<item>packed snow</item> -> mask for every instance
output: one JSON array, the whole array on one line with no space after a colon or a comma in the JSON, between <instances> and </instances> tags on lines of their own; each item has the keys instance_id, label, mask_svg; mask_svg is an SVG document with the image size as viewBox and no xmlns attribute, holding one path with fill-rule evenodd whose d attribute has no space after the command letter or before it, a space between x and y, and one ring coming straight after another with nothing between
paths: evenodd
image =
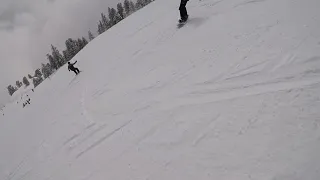
<instances>
[{"instance_id":1,"label":"packed snow","mask_svg":"<svg viewBox=\"0 0 320 180\"><path fill-rule=\"evenodd\" d=\"M71 60L82 71L77 77L65 66L35 89L27 92L32 104L25 107L15 102L6 105L0 117L0 179L5 180L268 180L320 180L320 20L320 0L190 0L187 5L189 20L185 26L179 29L177 23L179 18L178 1L168 0L157 0L146 7L133 14L95 39Z\"/></svg>"}]
</instances>

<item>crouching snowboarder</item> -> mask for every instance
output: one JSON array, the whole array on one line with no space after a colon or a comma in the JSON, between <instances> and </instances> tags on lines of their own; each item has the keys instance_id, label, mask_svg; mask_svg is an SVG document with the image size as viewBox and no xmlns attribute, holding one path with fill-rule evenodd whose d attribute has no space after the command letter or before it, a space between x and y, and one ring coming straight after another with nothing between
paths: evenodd
<instances>
[{"instance_id":1,"label":"crouching snowboarder","mask_svg":"<svg viewBox=\"0 0 320 180\"><path fill-rule=\"evenodd\" d=\"M75 67L74 66L75 63L76 65L77 61L76 61L73 63L68 62L68 68L69 72L71 69L74 73L75 72L76 75L81 72L79 70L79 69Z\"/></svg>"},{"instance_id":2,"label":"crouching snowboarder","mask_svg":"<svg viewBox=\"0 0 320 180\"><path fill-rule=\"evenodd\" d=\"M189 0L181 0L179 8L180 14L180 18L182 18L178 21L181 23L186 22L188 18L188 14L187 12L186 5Z\"/></svg>"}]
</instances>

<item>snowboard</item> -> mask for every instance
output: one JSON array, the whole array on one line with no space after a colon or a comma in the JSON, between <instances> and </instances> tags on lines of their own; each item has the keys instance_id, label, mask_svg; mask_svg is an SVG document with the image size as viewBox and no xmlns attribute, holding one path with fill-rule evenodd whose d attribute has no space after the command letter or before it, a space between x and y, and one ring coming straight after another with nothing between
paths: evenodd
<instances>
[{"instance_id":1,"label":"snowboard","mask_svg":"<svg viewBox=\"0 0 320 180\"><path fill-rule=\"evenodd\" d=\"M179 20L177 26L179 28L181 28L187 23L188 19L185 21L183 21Z\"/></svg>"}]
</instances>

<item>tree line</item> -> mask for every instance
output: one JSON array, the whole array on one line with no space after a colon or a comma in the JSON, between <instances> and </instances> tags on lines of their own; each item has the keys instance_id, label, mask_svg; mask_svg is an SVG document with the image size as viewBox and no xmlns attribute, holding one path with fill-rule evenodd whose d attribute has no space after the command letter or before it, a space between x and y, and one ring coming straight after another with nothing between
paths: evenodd
<instances>
[{"instance_id":1,"label":"tree line","mask_svg":"<svg viewBox=\"0 0 320 180\"><path fill-rule=\"evenodd\" d=\"M51 44L51 52L45 55L48 61L49 62L41 64L41 68L36 69L33 76L29 74L23 77L21 83L18 79L14 85L8 85L7 88L8 92L12 97L12 94L24 85L26 87L30 85L30 81L31 79L35 89L44 79L48 78L61 67L69 61L80 51L91 41L96 37L89 29L87 36L87 38L83 37L75 39L69 38L65 41L65 49L60 52L57 47ZM150 3L155 0L137 0L135 3L130 0L124 0L124 2L117 4L116 8L112 8L108 7L107 17L105 13L101 13L101 18L98 22L97 32L97 36L103 33L133 13L142 8Z\"/></svg>"}]
</instances>

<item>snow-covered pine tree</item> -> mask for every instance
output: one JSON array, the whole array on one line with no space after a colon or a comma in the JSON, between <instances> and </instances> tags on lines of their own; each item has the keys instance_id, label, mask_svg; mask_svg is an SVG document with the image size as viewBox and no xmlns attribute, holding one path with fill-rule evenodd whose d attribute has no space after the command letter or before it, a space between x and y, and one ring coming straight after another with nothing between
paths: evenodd
<instances>
[{"instance_id":1,"label":"snow-covered pine tree","mask_svg":"<svg viewBox=\"0 0 320 180\"><path fill-rule=\"evenodd\" d=\"M117 6L117 10L119 15L122 21L123 18L124 20L124 9L122 5L122 3L118 3Z\"/></svg>"},{"instance_id":2,"label":"snow-covered pine tree","mask_svg":"<svg viewBox=\"0 0 320 180\"><path fill-rule=\"evenodd\" d=\"M84 46L84 47L88 44L88 40L84 37L82 37L82 42Z\"/></svg>"},{"instance_id":3,"label":"snow-covered pine tree","mask_svg":"<svg viewBox=\"0 0 320 180\"><path fill-rule=\"evenodd\" d=\"M104 31L104 27L101 20L100 20L98 24L98 34L102 34Z\"/></svg>"},{"instance_id":4,"label":"snow-covered pine tree","mask_svg":"<svg viewBox=\"0 0 320 180\"><path fill-rule=\"evenodd\" d=\"M12 96L12 94L18 89L16 88L11 85L10 84L7 88L9 95Z\"/></svg>"},{"instance_id":5,"label":"snow-covered pine tree","mask_svg":"<svg viewBox=\"0 0 320 180\"><path fill-rule=\"evenodd\" d=\"M20 88L22 85L22 83L18 80L17 79L16 84L17 88Z\"/></svg>"},{"instance_id":6,"label":"snow-covered pine tree","mask_svg":"<svg viewBox=\"0 0 320 180\"><path fill-rule=\"evenodd\" d=\"M27 78L27 77L24 76L22 82L23 80L23 83L26 87L30 85L30 83Z\"/></svg>"},{"instance_id":7,"label":"snow-covered pine tree","mask_svg":"<svg viewBox=\"0 0 320 180\"><path fill-rule=\"evenodd\" d=\"M135 12L136 10L134 3L131 1L129 1L130 12L131 14Z\"/></svg>"},{"instance_id":8,"label":"snow-covered pine tree","mask_svg":"<svg viewBox=\"0 0 320 180\"><path fill-rule=\"evenodd\" d=\"M52 70L49 63L45 64L42 63L42 66L41 71L43 75L43 76L45 79L49 77L52 73Z\"/></svg>"},{"instance_id":9,"label":"snow-covered pine tree","mask_svg":"<svg viewBox=\"0 0 320 180\"><path fill-rule=\"evenodd\" d=\"M57 62L56 62L51 54L47 54L47 58L49 62L51 67L56 70L59 68ZM29 76L30 79L32 79L32 75L31 77Z\"/></svg>"},{"instance_id":10,"label":"snow-covered pine tree","mask_svg":"<svg viewBox=\"0 0 320 180\"><path fill-rule=\"evenodd\" d=\"M73 58L78 52L81 49L79 49L77 41L70 38L68 38L65 43L66 47L66 50L70 59L69 60Z\"/></svg>"},{"instance_id":11,"label":"snow-covered pine tree","mask_svg":"<svg viewBox=\"0 0 320 180\"><path fill-rule=\"evenodd\" d=\"M91 31L89 29L88 34L89 41L91 41L95 38Z\"/></svg>"},{"instance_id":12,"label":"snow-covered pine tree","mask_svg":"<svg viewBox=\"0 0 320 180\"><path fill-rule=\"evenodd\" d=\"M115 25L117 23L116 20L116 15L117 13L115 9L113 8L108 8L108 13L111 26Z\"/></svg>"},{"instance_id":13,"label":"snow-covered pine tree","mask_svg":"<svg viewBox=\"0 0 320 180\"><path fill-rule=\"evenodd\" d=\"M107 18L105 14L101 13L101 20L103 31L104 32L110 28L111 27L110 22Z\"/></svg>"},{"instance_id":14,"label":"snow-covered pine tree","mask_svg":"<svg viewBox=\"0 0 320 180\"><path fill-rule=\"evenodd\" d=\"M84 45L82 39L78 38L77 42L78 50L79 52L82 48L83 50Z\"/></svg>"},{"instance_id":15,"label":"snow-covered pine tree","mask_svg":"<svg viewBox=\"0 0 320 180\"><path fill-rule=\"evenodd\" d=\"M42 77L42 73L41 73L40 69L36 69L35 72L35 73L34 77L38 77L38 78Z\"/></svg>"},{"instance_id":16,"label":"snow-covered pine tree","mask_svg":"<svg viewBox=\"0 0 320 180\"><path fill-rule=\"evenodd\" d=\"M68 50L67 49L62 52L63 54L64 59L68 62L69 61L73 58L72 57Z\"/></svg>"},{"instance_id":17,"label":"snow-covered pine tree","mask_svg":"<svg viewBox=\"0 0 320 180\"><path fill-rule=\"evenodd\" d=\"M55 46L51 45L52 53L53 60L55 61L58 67L59 68L64 65L66 61L65 60L59 51Z\"/></svg>"},{"instance_id":18,"label":"snow-covered pine tree","mask_svg":"<svg viewBox=\"0 0 320 180\"><path fill-rule=\"evenodd\" d=\"M135 6L136 9L138 10L142 8L143 6L144 8L144 0L137 0Z\"/></svg>"},{"instance_id":19,"label":"snow-covered pine tree","mask_svg":"<svg viewBox=\"0 0 320 180\"><path fill-rule=\"evenodd\" d=\"M124 8L126 16L126 17L130 15L130 4L129 0L124 0Z\"/></svg>"},{"instance_id":20,"label":"snow-covered pine tree","mask_svg":"<svg viewBox=\"0 0 320 180\"><path fill-rule=\"evenodd\" d=\"M33 84L35 89L39 84L42 84L40 83L44 80L43 79L42 77L38 78L40 77L35 77L31 80L33 80Z\"/></svg>"}]
</instances>

